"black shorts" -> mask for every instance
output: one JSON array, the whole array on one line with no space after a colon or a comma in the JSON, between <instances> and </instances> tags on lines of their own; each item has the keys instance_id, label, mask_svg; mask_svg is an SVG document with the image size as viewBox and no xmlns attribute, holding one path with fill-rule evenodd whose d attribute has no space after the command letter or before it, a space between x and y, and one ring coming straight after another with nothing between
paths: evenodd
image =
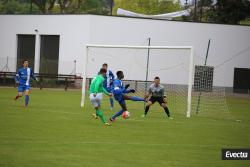
<instances>
[{"instance_id":1,"label":"black shorts","mask_svg":"<svg viewBox=\"0 0 250 167\"><path fill-rule=\"evenodd\" d=\"M153 105L156 101L161 105L162 103L166 103L165 102L163 97L155 97L151 96L149 100L151 102L152 102Z\"/></svg>"}]
</instances>

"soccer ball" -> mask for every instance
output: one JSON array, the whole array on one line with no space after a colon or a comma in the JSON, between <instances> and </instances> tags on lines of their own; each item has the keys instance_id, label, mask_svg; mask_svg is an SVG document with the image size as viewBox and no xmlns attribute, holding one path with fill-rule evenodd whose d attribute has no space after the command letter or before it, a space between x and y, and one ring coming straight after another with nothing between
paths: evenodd
<instances>
[{"instance_id":1,"label":"soccer ball","mask_svg":"<svg viewBox=\"0 0 250 167\"><path fill-rule=\"evenodd\" d=\"M125 110L122 114L122 116L124 119L128 119L130 116L130 112L126 111Z\"/></svg>"}]
</instances>

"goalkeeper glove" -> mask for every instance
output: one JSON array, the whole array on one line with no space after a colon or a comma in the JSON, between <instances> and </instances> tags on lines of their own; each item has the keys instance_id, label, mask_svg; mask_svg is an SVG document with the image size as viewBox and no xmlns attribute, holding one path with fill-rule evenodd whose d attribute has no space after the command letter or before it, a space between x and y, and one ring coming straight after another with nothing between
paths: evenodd
<instances>
[{"instance_id":1,"label":"goalkeeper glove","mask_svg":"<svg viewBox=\"0 0 250 167\"><path fill-rule=\"evenodd\" d=\"M130 89L131 94L132 93L135 93L135 89Z\"/></svg>"}]
</instances>

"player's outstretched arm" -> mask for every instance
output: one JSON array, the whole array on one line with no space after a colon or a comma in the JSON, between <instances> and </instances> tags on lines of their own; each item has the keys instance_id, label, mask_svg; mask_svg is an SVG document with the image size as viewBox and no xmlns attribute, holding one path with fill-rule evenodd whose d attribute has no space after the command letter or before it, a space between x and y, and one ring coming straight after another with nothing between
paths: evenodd
<instances>
[{"instance_id":1,"label":"player's outstretched arm","mask_svg":"<svg viewBox=\"0 0 250 167\"><path fill-rule=\"evenodd\" d=\"M37 84L41 87L41 83L39 82L32 69L31 70L31 77L35 80Z\"/></svg>"},{"instance_id":2,"label":"player's outstretched arm","mask_svg":"<svg viewBox=\"0 0 250 167\"><path fill-rule=\"evenodd\" d=\"M129 89L129 91L128 89L129 93L135 93L135 89Z\"/></svg>"},{"instance_id":3,"label":"player's outstretched arm","mask_svg":"<svg viewBox=\"0 0 250 167\"><path fill-rule=\"evenodd\" d=\"M38 81L35 75L34 74L33 70L31 68L31 77L36 81Z\"/></svg>"},{"instance_id":4,"label":"player's outstretched arm","mask_svg":"<svg viewBox=\"0 0 250 167\"><path fill-rule=\"evenodd\" d=\"M130 93L130 90L123 89L123 92L121 93L126 93L124 94L129 93Z\"/></svg>"},{"instance_id":5,"label":"player's outstretched arm","mask_svg":"<svg viewBox=\"0 0 250 167\"><path fill-rule=\"evenodd\" d=\"M102 84L102 92L107 95L110 96L112 96L112 93L109 93L103 86Z\"/></svg>"},{"instance_id":6,"label":"player's outstretched arm","mask_svg":"<svg viewBox=\"0 0 250 167\"><path fill-rule=\"evenodd\" d=\"M111 96L113 95L109 93L103 86L103 81L99 80L98 80L96 84L97 85L100 85L98 86L97 86L97 90L98 92L100 86L101 89L100 90L105 94L109 96Z\"/></svg>"},{"instance_id":7,"label":"player's outstretched arm","mask_svg":"<svg viewBox=\"0 0 250 167\"><path fill-rule=\"evenodd\" d=\"M130 85L131 84L126 84L125 87L125 89L128 89Z\"/></svg>"}]
</instances>

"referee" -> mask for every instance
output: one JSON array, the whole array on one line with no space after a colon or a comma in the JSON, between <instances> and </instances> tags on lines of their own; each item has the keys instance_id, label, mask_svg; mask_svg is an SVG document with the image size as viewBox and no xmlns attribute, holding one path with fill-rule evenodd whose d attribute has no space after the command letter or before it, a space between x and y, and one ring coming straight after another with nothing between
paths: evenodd
<instances>
[{"instance_id":1,"label":"referee","mask_svg":"<svg viewBox=\"0 0 250 167\"><path fill-rule=\"evenodd\" d=\"M173 119L174 118L170 117L170 113L166 103L166 96L164 96L164 88L160 83L160 79L157 75L154 79L154 83L150 85L148 92L145 96L145 99L149 99L146 104L145 113L141 116L144 117L147 115L147 114L151 105L152 105L156 102L158 102L163 108L169 119ZM149 96L151 95L150 99Z\"/></svg>"}]
</instances>

